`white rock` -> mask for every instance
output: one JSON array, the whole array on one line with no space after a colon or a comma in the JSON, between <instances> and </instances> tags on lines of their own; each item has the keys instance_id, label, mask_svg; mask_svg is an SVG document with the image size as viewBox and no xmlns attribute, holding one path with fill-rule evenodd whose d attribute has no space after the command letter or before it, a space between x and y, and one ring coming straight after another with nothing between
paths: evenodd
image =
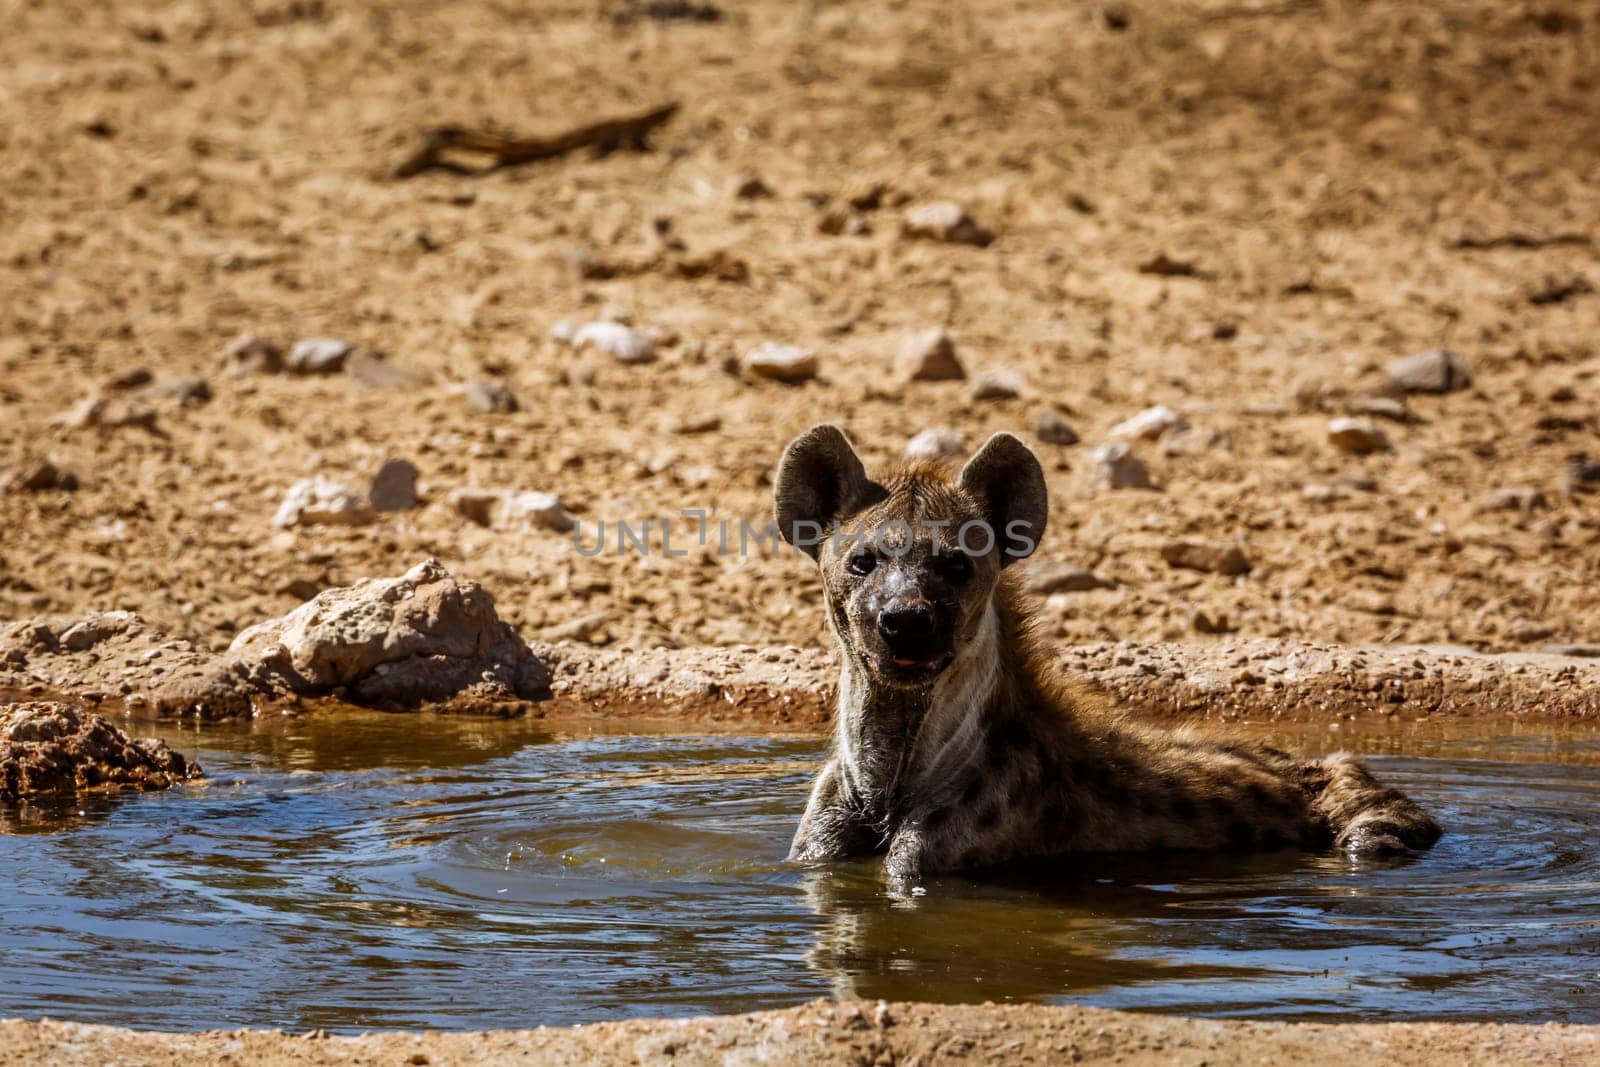
<instances>
[{"instance_id":1,"label":"white rock","mask_svg":"<svg viewBox=\"0 0 1600 1067\"><path fill-rule=\"evenodd\" d=\"M558 494L530 491L506 494L500 512L503 523L539 526L560 532L571 531L576 524L576 518L566 509Z\"/></svg>"},{"instance_id":2,"label":"white rock","mask_svg":"<svg viewBox=\"0 0 1600 1067\"><path fill-rule=\"evenodd\" d=\"M342 485L319 476L297 482L290 488L272 521L273 525L280 528L320 525L360 525L374 521L374 513L367 499L362 495Z\"/></svg>"},{"instance_id":3,"label":"white rock","mask_svg":"<svg viewBox=\"0 0 1600 1067\"><path fill-rule=\"evenodd\" d=\"M299 340L293 345L286 361L286 368L294 373L307 374L333 374L341 370L352 349L351 345L344 341L331 338L314 338Z\"/></svg>"},{"instance_id":4,"label":"white rock","mask_svg":"<svg viewBox=\"0 0 1600 1067\"><path fill-rule=\"evenodd\" d=\"M1110 437L1154 441L1171 431L1184 429L1188 425L1182 416L1164 405L1156 405L1115 425L1110 432Z\"/></svg>"},{"instance_id":5,"label":"white rock","mask_svg":"<svg viewBox=\"0 0 1600 1067\"><path fill-rule=\"evenodd\" d=\"M1386 365L1385 372L1398 388L1407 393L1430 393L1441 394L1455 391L1470 386L1472 379L1469 370L1453 351L1441 348L1426 351L1392 361Z\"/></svg>"},{"instance_id":6,"label":"white rock","mask_svg":"<svg viewBox=\"0 0 1600 1067\"><path fill-rule=\"evenodd\" d=\"M966 448L963 438L957 431L944 427L926 429L913 437L908 443L905 450L905 458L912 460L942 461L963 454Z\"/></svg>"},{"instance_id":7,"label":"white rock","mask_svg":"<svg viewBox=\"0 0 1600 1067\"><path fill-rule=\"evenodd\" d=\"M472 487L456 489L449 494L448 502L457 513L477 525L502 529L523 529L537 526L565 533L575 527L577 520L566 508L557 494L532 491L492 490Z\"/></svg>"},{"instance_id":8,"label":"white rock","mask_svg":"<svg viewBox=\"0 0 1600 1067\"><path fill-rule=\"evenodd\" d=\"M908 236L950 243L962 243L983 247L992 242L994 236L992 232L972 219L960 205L949 201L939 201L915 206L907 210L903 216L903 232Z\"/></svg>"},{"instance_id":9,"label":"white rock","mask_svg":"<svg viewBox=\"0 0 1600 1067\"><path fill-rule=\"evenodd\" d=\"M1148 467L1124 441L1115 441L1097 447L1091 457L1091 482L1094 488L1108 490L1133 489L1148 489L1153 488Z\"/></svg>"},{"instance_id":10,"label":"white rock","mask_svg":"<svg viewBox=\"0 0 1600 1067\"><path fill-rule=\"evenodd\" d=\"M756 377L792 384L803 382L816 377L819 369L819 362L816 353L810 349L768 341L747 352L743 360L743 366L746 372Z\"/></svg>"},{"instance_id":11,"label":"white rock","mask_svg":"<svg viewBox=\"0 0 1600 1067\"><path fill-rule=\"evenodd\" d=\"M1335 418L1328 424L1328 440L1339 449L1355 454L1367 454L1391 450L1392 446L1386 434L1376 423L1364 418Z\"/></svg>"},{"instance_id":12,"label":"white rock","mask_svg":"<svg viewBox=\"0 0 1600 1067\"><path fill-rule=\"evenodd\" d=\"M640 364L654 361L657 357L656 345L650 337L621 322L604 320L587 324L578 328L572 336L571 346L580 351L592 347L608 353L620 362L627 364Z\"/></svg>"}]
</instances>

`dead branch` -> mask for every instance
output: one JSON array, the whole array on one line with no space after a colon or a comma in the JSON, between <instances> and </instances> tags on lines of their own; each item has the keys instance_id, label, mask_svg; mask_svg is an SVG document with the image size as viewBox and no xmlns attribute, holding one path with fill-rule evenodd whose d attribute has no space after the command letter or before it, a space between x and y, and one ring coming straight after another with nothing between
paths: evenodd
<instances>
[{"instance_id":1,"label":"dead branch","mask_svg":"<svg viewBox=\"0 0 1600 1067\"><path fill-rule=\"evenodd\" d=\"M420 148L392 170L394 179L408 178L424 171L437 169L468 176L478 175L502 168L560 156L587 147L593 147L603 153L625 148L640 150L647 148L650 133L671 118L680 107L675 102L641 114L604 120L546 138L516 138L486 130L471 130L456 126L439 127L427 134Z\"/></svg>"}]
</instances>

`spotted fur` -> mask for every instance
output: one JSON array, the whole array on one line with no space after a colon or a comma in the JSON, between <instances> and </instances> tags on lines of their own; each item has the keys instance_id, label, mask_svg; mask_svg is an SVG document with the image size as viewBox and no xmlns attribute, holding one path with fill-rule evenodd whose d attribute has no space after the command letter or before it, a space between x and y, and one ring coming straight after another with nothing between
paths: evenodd
<instances>
[{"instance_id":1,"label":"spotted fur","mask_svg":"<svg viewBox=\"0 0 1600 1067\"><path fill-rule=\"evenodd\" d=\"M1378 782L1360 761L1346 752L1307 762L1265 745L1227 741L1192 728L1167 729L1136 722L1072 685L1034 631L1028 606L1002 547L968 558L955 580L948 567L952 529L975 519L1001 526L1024 514L1043 535L1043 478L1031 453L1010 435L996 435L953 481L939 467L915 466L873 482L837 429L820 426L789 446L777 480L779 526L795 541L791 526L806 521L830 533L891 531L900 554L862 562L862 539L832 539L808 547L820 564L828 624L840 647L841 670L833 752L815 781L790 857L810 864L855 855L883 854L890 883L909 887L928 874L1070 853L1188 850L1337 849L1361 855L1427 848L1439 837L1440 827L1408 797ZM891 665L907 662L883 626L884 616L915 609L928 621L909 673Z\"/></svg>"}]
</instances>

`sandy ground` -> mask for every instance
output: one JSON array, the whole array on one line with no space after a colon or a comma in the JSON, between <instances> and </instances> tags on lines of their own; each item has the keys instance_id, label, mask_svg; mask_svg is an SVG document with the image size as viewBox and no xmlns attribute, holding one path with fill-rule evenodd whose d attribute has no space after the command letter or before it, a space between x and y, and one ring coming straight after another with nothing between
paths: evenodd
<instances>
[{"instance_id":1,"label":"sandy ground","mask_svg":"<svg viewBox=\"0 0 1600 1067\"><path fill-rule=\"evenodd\" d=\"M246 1031L173 1036L65 1023L0 1022L0 1058L9 1063L75 1065L114 1063L155 1067L176 1063L439 1065L537 1064L546 1067L598 1064L742 1065L746 1064L843 1065L850 1067L931 1067L936 1064L1068 1064L1179 1065L1333 1063L1354 1067L1432 1067L1437 1064L1591 1064L1600 1054L1600 1028L1479 1024L1401 1024L1334 1026L1166 1018L1073 1007L836 1003L819 1001L784 1011L684 1020L608 1023L571 1028L460 1034L380 1034L349 1038Z\"/></svg>"},{"instance_id":2,"label":"sandy ground","mask_svg":"<svg viewBox=\"0 0 1600 1067\"><path fill-rule=\"evenodd\" d=\"M1115 587L1056 598L1052 630L1070 640L1212 639L1213 631L1336 642L1450 642L1493 651L1600 639L1600 497L1562 491L1568 456L1599 453L1595 218L1600 216L1599 2L1072 3L725 4L718 20L650 18L645 5L251 0L241 4L0 0L0 294L0 483L24 481L48 458L80 485L0 495L0 618L124 607L211 648L326 585L399 570L427 554L485 581L512 624L620 646L822 642L815 590L801 560L717 555L583 558L560 532L478 527L448 501L461 487L555 491L584 523L668 519L697 506L730 523L767 520L770 468L786 436L820 419L845 421L871 460L890 461L917 430L948 425L969 445L1055 411L1082 437L1080 445L1041 444L1056 505L1043 557L1093 568ZM576 156L480 176L386 176L434 124L452 122L540 134L669 100L683 105L648 151ZM1406 401L1412 421L1377 418L1394 449L1361 458L1329 444L1327 422L1383 383L1385 362L1442 344L1472 373L1470 388ZM276 530L269 520L294 481L316 473L361 490L386 456L415 463L425 504L358 526ZM223 374L218 353L245 330L280 344L331 336L383 352L392 375ZM1186 416L1192 432L1135 444L1159 490L1092 491L1090 454L1118 421L1160 402ZM635 366L550 340L555 323L621 313L664 339L659 361ZM907 333L947 327L970 381L900 383L890 368ZM905 238L903 205L954 199L997 236L985 248ZM820 376L793 387L729 372L728 362L766 340L815 348ZM1179 537L1242 542L1254 569L1234 578L1169 568L1158 550ZM1019 398L971 400L971 378L1008 368L1024 379ZM467 381L504 384L521 410L477 411L458 390ZM107 401L83 426L67 417L92 395Z\"/></svg>"}]
</instances>

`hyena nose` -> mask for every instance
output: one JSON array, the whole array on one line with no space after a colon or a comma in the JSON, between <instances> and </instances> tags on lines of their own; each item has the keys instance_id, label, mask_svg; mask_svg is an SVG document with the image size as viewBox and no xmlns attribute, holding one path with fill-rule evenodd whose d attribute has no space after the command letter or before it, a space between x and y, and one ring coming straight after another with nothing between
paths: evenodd
<instances>
[{"instance_id":1,"label":"hyena nose","mask_svg":"<svg viewBox=\"0 0 1600 1067\"><path fill-rule=\"evenodd\" d=\"M877 629L891 650L898 655L920 658L931 650L937 629L937 620L932 608L924 604L903 604L889 606L878 616Z\"/></svg>"}]
</instances>

